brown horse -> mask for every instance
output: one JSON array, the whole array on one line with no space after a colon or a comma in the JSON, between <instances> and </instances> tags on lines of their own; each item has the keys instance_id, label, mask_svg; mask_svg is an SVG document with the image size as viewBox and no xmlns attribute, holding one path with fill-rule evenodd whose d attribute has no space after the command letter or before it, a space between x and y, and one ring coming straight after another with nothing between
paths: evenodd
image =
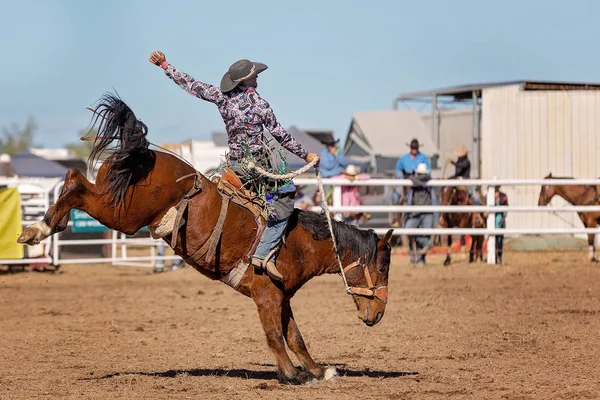
<instances>
[{"instance_id":1,"label":"brown horse","mask_svg":"<svg viewBox=\"0 0 600 400\"><path fill-rule=\"evenodd\" d=\"M480 217L478 213L441 213L440 226L447 228L480 228L485 227L485 220ZM473 204L470 193L466 190L455 187L448 186L441 188L441 205L448 206L446 205L463 206ZM471 235L472 239L469 258L470 263L478 260L483 261L483 249L484 235ZM448 266L451 262L452 234L447 235L447 256L443 264Z\"/></svg>"},{"instance_id":2,"label":"brown horse","mask_svg":"<svg viewBox=\"0 0 600 400\"><path fill-rule=\"evenodd\" d=\"M573 205L582 206L600 205L600 196L598 186L594 185L542 185L538 201L538 206L544 206L548 205L553 197L557 195L561 197L569 203ZM600 222L600 212L577 212L578 216L586 228L595 228ZM589 252L588 259L593 262L597 261L596 259L594 238L596 234L588 234L588 240ZM553 179L557 180L564 179L574 179L570 177L553 177L551 173L543 179Z\"/></svg>"},{"instance_id":3,"label":"brown horse","mask_svg":"<svg viewBox=\"0 0 600 400\"><path fill-rule=\"evenodd\" d=\"M183 224L174 224L163 237L169 244L176 243L174 250L198 271L213 280L219 279L255 301L266 336L268 345L275 355L280 382L301 383L313 378L326 379L326 370L315 362L308 352L293 316L290 300L305 283L318 275L340 273L325 215L296 210L291 218L285 240L278 257L278 267L284 277L283 283L272 281L268 275L248 265L247 256L257 238L260 222L251 211L234 201L227 202L215 183L200 174L185 162L170 154L151 150L146 139L147 128L123 101L112 95L105 95L95 110L94 125L101 120L90 161L95 163L101 154L110 154L99 170L95 184L90 183L77 169L69 169L60 197L47 211L42 221L24 230L18 241L32 245L67 227L70 209L83 210L109 228L131 235L147 225L152 233L164 230L165 222L184 198ZM343 263L359 319L369 326L377 324L383 317L387 301L387 289L391 250L389 243L392 229L381 239L371 230L362 230L334 221L333 228L340 258ZM300 372L293 364L285 348L285 343L298 358L305 370ZM207 256L195 257L205 244L213 242Z\"/></svg>"}]
</instances>

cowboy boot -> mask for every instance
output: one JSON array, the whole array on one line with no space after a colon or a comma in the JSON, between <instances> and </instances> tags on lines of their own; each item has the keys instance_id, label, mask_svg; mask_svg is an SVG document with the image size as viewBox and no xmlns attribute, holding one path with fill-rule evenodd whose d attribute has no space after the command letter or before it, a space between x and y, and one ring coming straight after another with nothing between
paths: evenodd
<instances>
[{"instance_id":1,"label":"cowboy boot","mask_svg":"<svg viewBox=\"0 0 600 400\"><path fill-rule=\"evenodd\" d=\"M272 278L280 282L283 282L283 277L276 267L275 263L272 261L268 261L265 265L264 261L259 259L255 257L251 257L251 265L253 265L255 269L259 269L263 270Z\"/></svg>"},{"instance_id":2,"label":"cowboy boot","mask_svg":"<svg viewBox=\"0 0 600 400\"><path fill-rule=\"evenodd\" d=\"M270 277L280 282L283 282L283 276L278 270L274 261L269 260L266 264L266 268L265 268Z\"/></svg>"}]
</instances>

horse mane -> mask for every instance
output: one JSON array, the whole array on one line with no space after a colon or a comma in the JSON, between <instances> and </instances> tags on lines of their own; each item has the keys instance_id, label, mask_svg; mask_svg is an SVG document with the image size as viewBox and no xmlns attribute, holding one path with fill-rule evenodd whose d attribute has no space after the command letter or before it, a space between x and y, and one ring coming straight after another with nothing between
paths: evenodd
<instances>
[{"instance_id":1,"label":"horse mane","mask_svg":"<svg viewBox=\"0 0 600 400\"><path fill-rule=\"evenodd\" d=\"M99 122L97 130L98 134L87 163L91 169L104 153L110 154L105 161L110 167L105 179L108 184L107 189L110 205L115 206L124 202L128 187L137 183L146 177L154 167L155 155L149 148L149 143L147 139L148 128L144 123L137 119L132 110L116 95L108 93L101 97L94 111L94 116L92 122L92 128Z\"/></svg>"},{"instance_id":2,"label":"horse mane","mask_svg":"<svg viewBox=\"0 0 600 400\"><path fill-rule=\"evenodd\" d=\"M367 263L371 263L375 258L377 251L378 237L372 229L364 230L342 222L332 220L332 225L337 247L340 253L348 252L353 259L361 258ZM328 223L325 215L310 211L295 210L299 224L311 234L315 240L319 241L324 240L331 239Z\"/></svg>"}]
</instances>

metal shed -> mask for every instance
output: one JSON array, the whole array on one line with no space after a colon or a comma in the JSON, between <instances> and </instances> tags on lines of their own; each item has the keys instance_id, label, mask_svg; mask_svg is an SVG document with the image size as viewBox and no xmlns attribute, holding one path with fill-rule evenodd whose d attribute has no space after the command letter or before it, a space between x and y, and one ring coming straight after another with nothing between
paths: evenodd
<instances>
[{"instance_id":1,"label":"metal shed","mask_svg":"<svg viewBox=\"0 0 600 400\"><path fill-rule=\"evenodd\" d=\"M554 176L569 176L577 178L595 178L600 175L600 164L598 157L600 146L600 84L584 83L536 81L512 81L487 84L469 85L405 94L394 99L394 106L426 103L431 105L429 130L432 138L438 145L443 141L440 120L444 118L444 111L440 111L440 105L471 113L471 160L474 172L483 178L500 177L510 179L539 179L552 172ZM540 228L582 226L575 213L562 215L563 219L553 214L531 213L520 213L507 217L510 227L518 228L535 226ZM523 205L537 204L540 187L525 187L511 188L505 187L504 191L509 195L509 203ZM553 201L554 205L565 204L558 199Z\"/></svg>"}]
</instances>

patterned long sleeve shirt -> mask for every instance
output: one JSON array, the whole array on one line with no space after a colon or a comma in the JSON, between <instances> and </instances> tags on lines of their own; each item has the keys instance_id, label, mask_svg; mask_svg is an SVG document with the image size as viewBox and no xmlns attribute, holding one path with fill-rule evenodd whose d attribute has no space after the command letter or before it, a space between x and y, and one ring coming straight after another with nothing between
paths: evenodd
<instances>
[{"instance_id":1,"label":"patterned long sleeve shirt","mask_svg":"<svg viewBox=\"0 0 600 400\"><path fill-rule=\"evenodd\" d=\"M300 158L305 159L307 155L307 151L287 132L277 120L268 102L260 97L255 88L245 87L237 88L228 93L223 93L218 87L198 81L189 75L176 69L171 64L165 70L165 74L184 90L192 95L215 104L218 108L226 127L231 158L237 159L243 156L244 149L247 145L251 154L258 154L264 149L263 134L264 128L268 129L273 137L286 149Z\"/></svg>"}]
</instances>

